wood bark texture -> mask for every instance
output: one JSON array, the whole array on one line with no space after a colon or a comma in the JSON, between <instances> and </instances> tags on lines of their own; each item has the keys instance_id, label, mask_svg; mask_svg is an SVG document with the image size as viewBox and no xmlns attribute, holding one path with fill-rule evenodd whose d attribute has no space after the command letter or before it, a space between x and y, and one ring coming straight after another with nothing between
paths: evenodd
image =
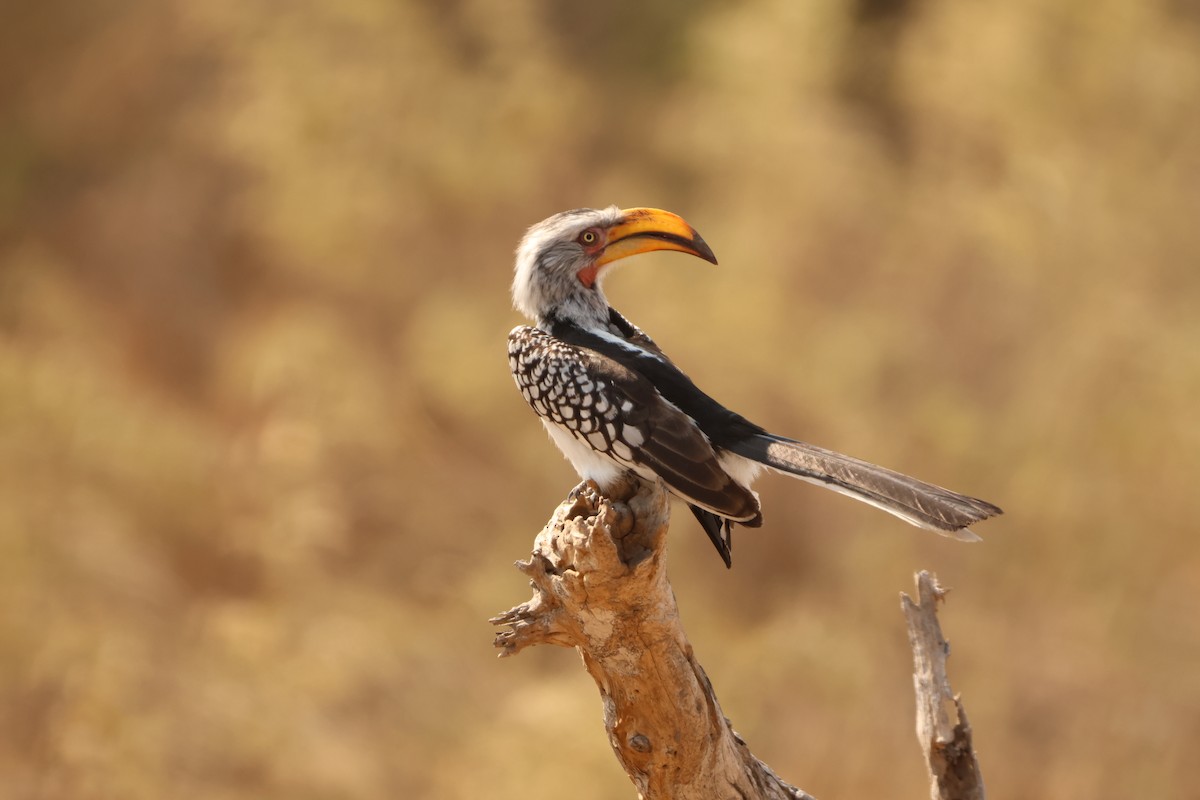
<instances>
[{"instance_id":1,"label":"wood bark texture","mask_svg":"<svg viewBox=\"0 0 1200 800\"><path fill-rule=\"evenodd\" d=\"M606 730L616 756L644 800L712 800L726 797L741 800L813 800L808 794L784 782L752 754L724 716L714 692L685 635L665 567L669 503L661 488L634 480L605 498L591 482L585 482L560 506L536 540L531 560L516 565L532 580L533 599L491 620L508 628L497 635L495 643L505 657L537 643L577 648L602 697Z\"/></svg>"},{"instance_id":2,"label":"wood bark texture","mask_svg":"<svg viewBox=\"0 0 1200 800\"><path fill-rule=\"evenodd\" d=\"M503 628L494 639L501 656L511 656L532 645L547 644L577 648L601 695L606 729L613 750L643 800L814 800L810 795L780 779L770 768L754 756L723 713L712 686L685 635L665 567L669 504L662 488L632 478L603 497L595 484L587 481L576 488L537 536L531 558L516 566L531 579L532 599L490 620ZM917 728L929 765L933 800L982 800L984 795L965 714L950 690L944 666L948 648L936 620L936 604L943 594L930 574L918 575L919 605L901 595L914 657L918 705Z\"/></svg>"},{"instance_id":3,"label":"wood bark texture","mask_svg":"<svg viewBox=\"0 0 1200 800\"><path fill-rule=\"evenodd\" d=\"M953 694L946 671L949 646L943 635L936 614L936 607L946 594L932 573L923 571L917 574L918 603L905 594L901 595L902 609L906 619L914 663L914 685L917 701L916 724L917 737L926 758L930 780L931 800L984 800L985 793L980 770L972 745L972 732L960 697Z\"/></svg>"}]
</instances>

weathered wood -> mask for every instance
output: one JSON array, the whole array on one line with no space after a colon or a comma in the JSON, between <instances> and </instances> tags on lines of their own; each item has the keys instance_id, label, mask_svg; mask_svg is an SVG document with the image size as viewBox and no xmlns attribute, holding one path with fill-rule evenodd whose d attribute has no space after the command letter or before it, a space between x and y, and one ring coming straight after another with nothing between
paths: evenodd
<instances>
[{"instance_id":1,"label":"weathered wood","mask_svg":"<svg viewBox=\"0 0 1200 800\"><path fill-rule=\"evenodd\" d=\"M783 781L752 754L723 714L712 687L684 633L665 567L665 539L669 518L668 498L660 488L632 481L620 491L609 491L616 500L601 496L594 484L584 483L560 507L537 538L531 559L517 565L531 580L534 598L491 621L509 628L496 636L496 644L507 657L535 643L577 647L602 696L605 723L612 749L644 800L712 800L719 797L746 800L813 800L809 795Z\"/></svg>"},{"instance_id":2,"label":"weathered wood","mask_svg":"<svg viewBox=\"0 0 1200 800\"><path fill-rule=\"evenodd\" d=\"M603 497L594 483L586 482L575 489L537 536L530 560L516 564L530 579L533 598L490 621L503 628L494 641L505 657L532 645L547 644L577 648L600 692L610 745L643 800L813 800L810 795L785 782L751 753L724 715L710 683L684 633L665 567L669 504L663 489L632 479ZM932 800L984 800L983 786L971 744L971 732L960 701L952 695L944 666L948 650L936 617L936 605L944 593L929 573L918 574L919 605L901 595L915 661L914 682L918 700L917 731L929 764Z\"/></svg>"},{"instance_id":3,"label":"weathered wood","mask_svg":"<svg viewBox=\"0 0 1200 800\"><path fill-rule=\"evenodd\" d=\"M930 777L930 795L933 800L984 800L985 793L979 766L972 746L972 732L960 698L953 694L945 669L950 647L942 634L935 609L946 593L932 574L923 571L917 574L918 604L905 594L900 597L908 628L909 639L914 659L914 686L917 700L916 723L917 738L925 755Z\"/></svg>"}]
</instances>

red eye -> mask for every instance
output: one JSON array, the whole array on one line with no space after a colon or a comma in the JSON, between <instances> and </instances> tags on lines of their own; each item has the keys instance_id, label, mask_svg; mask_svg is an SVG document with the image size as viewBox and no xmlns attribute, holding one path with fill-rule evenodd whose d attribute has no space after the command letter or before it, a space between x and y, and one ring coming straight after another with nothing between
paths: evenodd
<instances>
[{"instance_id":1,"label":"red eye","mask_svg":"<svg viewBox=\"0 0 1200 800\"><path fill-rule=\"evenodd\" d=\"M594 229L587 229L580 234L577 238L578 242L586 247L590 247L593 246L599 242L599 233Z\"/></svg>"}]
</instances>

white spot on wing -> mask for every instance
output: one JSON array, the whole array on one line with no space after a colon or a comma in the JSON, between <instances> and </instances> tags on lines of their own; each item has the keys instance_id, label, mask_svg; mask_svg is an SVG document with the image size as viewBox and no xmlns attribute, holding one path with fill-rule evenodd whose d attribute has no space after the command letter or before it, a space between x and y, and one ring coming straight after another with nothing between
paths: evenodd
<instances>
[{"instance_id":1,"label":"white spot on wing","mask_svg":"<svg viewBox=\"0 0 1200 800\"><path fill-rule=\"evenodd\" d=\"M644 443L644 437L641 431L635 427L628 425L623 425L621 433L621 438L633 447L638 447Z\"/></svg>"}]
</instances>

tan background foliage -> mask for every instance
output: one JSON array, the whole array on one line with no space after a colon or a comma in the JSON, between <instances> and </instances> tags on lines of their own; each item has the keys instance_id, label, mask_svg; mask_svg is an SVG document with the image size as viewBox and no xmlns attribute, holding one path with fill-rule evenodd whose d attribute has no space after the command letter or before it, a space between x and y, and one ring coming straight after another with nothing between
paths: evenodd
<instances>
[{"instance_id":1,"label":"tan background foliage","mask_svg":"<svg viewBox=\"0 0 1200 800\"><path fill-rule=\"evenodd\" d=\"M7 798L609 798L633 794L605 744L596 695L573 654L552 650L496 662L485 619L526 596L511 566L574 479L510 384L504 353L512 250L524 227L564 207L613 204L669 207L698 227L723 261L718 269L675 255L643 256L608 282L609 296L718 398L773 429L865 457L1000 503L1008 515L979 527L984 545L959 546L805 485L765 478L766 527L737 536L734 570L726 572L688 515L677 515L670 563L686 624L734 724L777 771L820 797L920 797L925 785L911 727L909 659L896 596L920 567L956 588L943 618L955 646L951 669L974 720L988 787L996 797L1191 797L1200 781L1200 422L1200 7L1187 0L968 3L945 0L558 3L542 0L287 2L50 1L7 9L0 31L0 769Z\"/></svg>"}]
</instances>

